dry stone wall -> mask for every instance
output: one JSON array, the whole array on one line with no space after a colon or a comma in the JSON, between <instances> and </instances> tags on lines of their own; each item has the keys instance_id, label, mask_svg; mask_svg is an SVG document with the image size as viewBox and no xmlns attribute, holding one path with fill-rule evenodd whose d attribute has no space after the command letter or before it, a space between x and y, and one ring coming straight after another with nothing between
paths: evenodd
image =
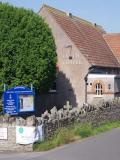
<instances>
[{"instance_id":1,"label":"dry stone wall","mask_svg":"<svg viewBox=\"0 0 120 160\"><path fill-rule=\"evenodd\" d=\"M67 127L72 125L76 123L92 123L93 126L96 127L106 122L110 122L118 120L120 120L120 105L119 101L112 101L114 102L106 103L101 103L103 104L98 107L94 106L85 105L81 108L73 108L68 104L62 109L58 111L57 110L55 107L51 110L51 114L46 111L38 121L44 124L44 134L46 139L51 138L54 134L57 129L61 127Z\"/></svg>"},{"instance_id":2,"label":"dry stone wall","mask_svg":"<svg viewBox=\"0 0 120 160\"><path fill-rule=\"evenodd\" d=\"M115 101L104 103L103 101L102 105L96 106L91 106L87 104L84 104L82 108L78 107L77 108L73 108L67 103L62 109L58 110L57 110L55 106L50 112L47 111L39 117L32 116L20 117L18 117L0 116L0 129L3 128L7 128L7 131L8 135L6 140L2 139L0 139L0 151L11 151L9 150L18 151L32 151L33 149L33 144L25 145L16 144L16 126L24 126L28 127L37 126L43 125L44 134L44 138L47 139L51 138L55 133L58 128L63 127L67 127L72 125L76 123L91 123L94 127L98 126L103 123L110 121L113 121L120 120L120 101L118 100L113 100Z\"/></svg>"}]
</instances>

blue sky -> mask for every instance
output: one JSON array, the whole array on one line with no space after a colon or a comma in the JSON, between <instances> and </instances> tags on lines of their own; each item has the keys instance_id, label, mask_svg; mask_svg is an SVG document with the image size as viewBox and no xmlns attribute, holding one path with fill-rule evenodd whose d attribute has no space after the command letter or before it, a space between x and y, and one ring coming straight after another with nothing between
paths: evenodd
<instances>
[{"instance_id":1,"label":"blue sky","mask_svg":"<svg viewBox=\"0 0 120 160\"><path fill-rule=\"evenodd\" d=\"M15 6L22 7L33 10L36 12L39 10L43 3L54 7L64 11L73 13L73 14L82 18L98 24L102 25L107 32L120 32L120 0L0 0L0 2L7 2Z\"/></svg>"}]
</instances>

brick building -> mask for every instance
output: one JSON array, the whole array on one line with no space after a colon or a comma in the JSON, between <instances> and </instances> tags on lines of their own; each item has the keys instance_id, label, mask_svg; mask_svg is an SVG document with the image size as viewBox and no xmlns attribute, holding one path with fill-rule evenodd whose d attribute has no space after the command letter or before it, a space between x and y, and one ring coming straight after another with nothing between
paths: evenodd
<instances>
[{"instance_id":1,"label":"brick building","mask_svg":"<svg viewBox=\"0 0 120 160\"><path fill-rule=\"evenodd\" d=\"M74 106L81 106L84 102L93 103L97 103L104 98L105 100L113 98L119 96L120 90L120 46L120 34L107 34L102 27L96 24L93 24L87 21L72 15L48 6L47 5L43 5L39 12L39 15L42 16L45 21L51 29L54 37L57 49L58 65L59 70L56 79L56 83L55 87L51 90L48 95L42 95L40 102L42 106L62 106L68 101Z\"/></svg>"}]
</instances>

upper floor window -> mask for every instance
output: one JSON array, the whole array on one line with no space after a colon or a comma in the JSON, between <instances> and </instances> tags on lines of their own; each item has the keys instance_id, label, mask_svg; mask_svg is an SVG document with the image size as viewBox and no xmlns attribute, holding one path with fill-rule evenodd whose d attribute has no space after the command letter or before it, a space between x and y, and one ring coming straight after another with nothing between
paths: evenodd
<instances>
[{"instance_id":1,"label":"upper floor window","mask_svg":"<svg viewBox=\"0 0 120 160\"><path fill-rule=\"evenodd\" d=\"M96 86L96 95L103 95L103 88L101 83L97 83Z\"/></svg>"}]
</instances>

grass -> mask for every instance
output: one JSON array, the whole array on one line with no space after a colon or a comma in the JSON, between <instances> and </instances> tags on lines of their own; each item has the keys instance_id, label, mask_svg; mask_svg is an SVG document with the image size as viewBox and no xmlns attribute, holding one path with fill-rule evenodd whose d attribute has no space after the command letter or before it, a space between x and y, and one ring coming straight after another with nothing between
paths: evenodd
<instances>
[{"instance_id":1,"label":"grass","mask_svg":"<svg viewBox=\"0 0 120 160\"><path fill-rule=\"evenodd\" d=\"M73 131L74 135L76 135L80 137L81 138L85 138L93 135L93 129L91 124L77 124L73 127Z\"/></svg>"},{"instance_id":2,"label":"grass","mask_svg":"<svg viewBox=\"0 0 120 160\"><path fill-rule=\"evenodd\" d=\"M43 142L39 142L35 144L34 143L34 148L32 148L36 151L46 151L62 145L65 144L67 144L76 140L77 138L77 136L75 136L73 131L69 128L60 128L55 134L55 135L51 140L47 140Z\"/></svg>"},{"instance_id":3,"label":"grass","mask_svg":"<svg viewBox=\"0 0 120 160\"><path fill-rule=\"evenodd\" d=\"M57 147L62 145L70 143L74 141L82 139L88 137L96 135L110 130L114 128L120 127L120 121L117 121L113 122L108 122L99 126L100 127L93 128L91 124L77 124L71 127L67 128L62 128L58 129L54 136L51 140L46 140L43 142L39 142L34 144L34 148L33 146L34 151L46 151Z\"/></svg>"},{"instance_id":4,"label":"grass","mask_svg":"<svg viewBox=\"0 0 120 160\"><path fill-rule=\"evenodd\" d=\"M104 124L99 127L98 127L93 130L94 134L94 135L98 135L97 134L105 132L111 130L111 129L120 127L120 121L116 121L114 122L108 122Z\"/></svg>"}]
</instances>

